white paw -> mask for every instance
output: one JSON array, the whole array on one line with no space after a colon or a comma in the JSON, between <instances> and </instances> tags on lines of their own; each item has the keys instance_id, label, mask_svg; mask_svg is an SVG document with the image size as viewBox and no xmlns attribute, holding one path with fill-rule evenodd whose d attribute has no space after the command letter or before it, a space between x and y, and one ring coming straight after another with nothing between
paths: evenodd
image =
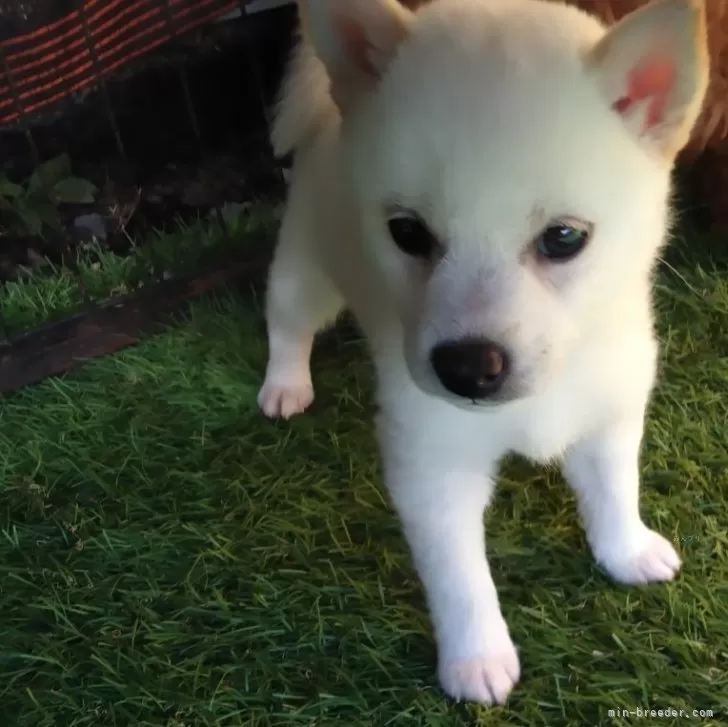
<instances>
[{"instance_id":1,"label":"white paw","mask_svg":"<svg viewBox=\"0 0 728 727\"><path fill-rule=\"evenodd\" d=\"M613 579L619 582L627 584L644 584L654 582L663 582L673 580L681 568L681 560L671 543L665 538L656 532L645 527L644 531L636 540L636 545L625 550L619 550L615 547L607 556L599 559L602 564Z\"/></svg>"},{"instance_id":2,"label":"white paw","mask_svg":"<svg viewBox=\"0 0 728 727\"><path fill-rule=\"evenodd\" d=\"M496 650L485 649L483 654L474 656L461 660L448 660L440 663L438 673L441 686L448 695L457 701L469 701L488 706L505 704L508 696L519 679L520 673L519 656L509 636L505 643L501 642Z\"/></svg>"},{"instance_id":3,"label":"white paw","mask_svg":"<svg viewBox=\"0 0 728 727\"><path fill-rule=\"evenodd\" d=\"M313 387L309 379L282 381L269 381L267 377L257 397L258 404L263 413L270 418L282 418L288 420L293 416L304 412L310 405L315 397Z\"/></svg>"}]
</instances>

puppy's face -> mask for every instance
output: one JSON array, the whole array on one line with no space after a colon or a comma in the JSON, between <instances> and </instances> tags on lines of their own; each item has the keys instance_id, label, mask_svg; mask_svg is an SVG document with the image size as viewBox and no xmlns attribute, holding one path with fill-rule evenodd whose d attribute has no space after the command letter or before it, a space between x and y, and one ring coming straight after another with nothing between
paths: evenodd
<instances>
[{"instance_id":1,"label":"puppy's face","mask_svg":"<svg viewBox=\"0 0 728 727\"><path fill-rule=\"evenodd\" d=\"M515 77L519 72L490 62L490 72L473 66L471 81L458 63L442 81L442 61L428 77L406 75L404 61L384 86L375 111L351 137L354 181L362 210L365 237L383 281L396 303L405 333L405 358L414 381L423 389L466 406L495 404L537 393L563 368L572 350L616 304L637 277L646 279L666 229L670 170L635 146L610 119L597 119L589 112L590 88L578 86L578 77L562 77L528 83Z\"/></svg>"},{"instance_id":2,"label":"puppy's face","mask_svg":"<svg viewBox=\"0 0 728 727\"><path fill-rule=\"evenodd\" d=\"M496 404L533 395L554 379L574 349L620 302L646 280L666 232L672 159L696 117L706 82L695 43L677 43L686 15L622 25L607 35L599 23L570 7L524 0L500 1L438 0L402 22L394 53L374 85L345 109L342 133L343 149L362 216L364 238L405 329L405 358L414 381L424 390L466 406ZM650 27L659 26L674 43L651 42ZM688 59L686 78L680 77L680 47ZM696 9L688 0L667 0L666 5Z\"/></svg>"}]
</instances>

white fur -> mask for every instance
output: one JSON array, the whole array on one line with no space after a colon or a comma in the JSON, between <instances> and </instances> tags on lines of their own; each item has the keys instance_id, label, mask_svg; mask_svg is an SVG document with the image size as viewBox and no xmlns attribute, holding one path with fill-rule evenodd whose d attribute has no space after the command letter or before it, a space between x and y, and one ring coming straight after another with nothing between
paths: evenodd
<instances>
[{"instance_id":1,"label":"white fur","mask_svg":"<svg viewBox=\"0 0 728 727\"><path fill-rule=\"evenodd\" d=\"M440 683L450 696L486 704L503 703L519 677L519 659L503 617L486 557L483 521L500 460L511 451L543 463L558 457L576 494L594 557L615 579L629 584L673 579L681 564L670 543L644 525L639 512L639 455L645 411L655 379L657 349L651 311L651 270L668 231L671 159L660 156L651 140L640 138L634 117L626 124L605 96L601 61L589 55L606 33L599 21L569 6L532 0L435 0L415 14L395 12L397 27L386 27L391 0L308 0L314 43L324 50L320 60L309 50L299 51L286 82L274 135L278 152L296 151L288 203L270 276L267 310L271 359L258 401L267 415L288 417L303 411L313 399L309 360L314 335L347 305L357 317L369 343L378 374L379 436L386 482L426 591L438 646ZM434 343L465 334L483 335L506 344L513 353L513 371L501 399L486 407L449 395L433 373L427 359ZM386 228L386 205L394 203L417 209L446 246L444 258L432 267L407 257L394 244ZM549 221L566 214L591 222L595 235L582 254L569 263L551 266L530 257L528 244ZM366 82L343 66L364 62L339 39L329 17L334 11L357 15L365 1L371 52L381 76ZM704 77L697 74L684 122L691 125L704 92ZM338 71L352 85L337 96ZM670 7L696 7L687 0L666 0ZM629 47L640 47L633 31Z\"/></svg>"}]
</instances>

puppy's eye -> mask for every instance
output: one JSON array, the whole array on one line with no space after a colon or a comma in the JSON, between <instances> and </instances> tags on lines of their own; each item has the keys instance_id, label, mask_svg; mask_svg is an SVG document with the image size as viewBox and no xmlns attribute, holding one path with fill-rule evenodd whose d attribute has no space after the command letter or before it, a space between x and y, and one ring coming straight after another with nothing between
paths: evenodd
<instances>
[{"instance_id":1,"label":"puppy's eye","mask_svg":"<svg viewBox=\"0 0 728 727\"><path fill-rule=\"evenodd\" d=\"M390 216L387 222L389 233L399 249L409 256L426 259L431 257L439 247L438 241L424 223L414 215L406 212L399 212Z\"/></svg>"},{"instance_id":2,"label":"puppy's eye","mask_svg":"<svg viewBox=\"0 0 728 727\"><path fill-rule=\"evenodd\" d=\"M560 221L550 225L537 237L536 244L538 253L541 257L554 262L564 262L574 257L583 250L589 240L592 229L590 225L576 221Z\"/></svg>"}]
</instances>

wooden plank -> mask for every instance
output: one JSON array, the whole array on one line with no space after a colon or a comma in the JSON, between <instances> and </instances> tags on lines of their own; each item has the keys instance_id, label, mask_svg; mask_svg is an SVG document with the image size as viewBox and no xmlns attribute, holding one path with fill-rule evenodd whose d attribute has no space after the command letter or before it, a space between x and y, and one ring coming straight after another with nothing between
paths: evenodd
<instances>
[{"instance_id":1,"label":"wooden plank","mask_svg":"<svg viewBox=\"0 0 728 727\"><path fill-rule=\"evenodd\" d=\"M244 253L238 251L221 257L202 272L187 277L162 281L127 296L116 298L101 305L26 333L0 347L0 394L6 394L75 369L86 361L114 353L136 344L145 336L162 329L169 321L171 314L185 310L190 302L226 286L253 282L265 272L270 259L268 254L258 251L256 255L245 257Z\"/></svg>"}]
</instances>

